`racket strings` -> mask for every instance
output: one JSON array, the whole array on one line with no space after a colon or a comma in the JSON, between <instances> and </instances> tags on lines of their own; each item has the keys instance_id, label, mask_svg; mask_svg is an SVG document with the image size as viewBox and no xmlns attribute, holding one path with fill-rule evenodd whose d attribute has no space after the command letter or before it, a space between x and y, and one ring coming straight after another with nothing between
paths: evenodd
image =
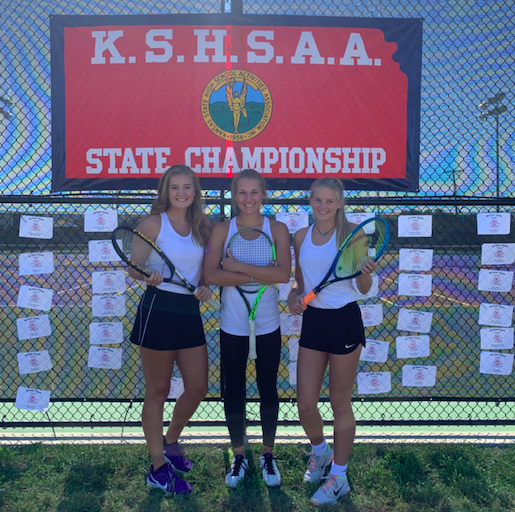
<instances>
[{"instance_id":1,"label":"racket strings","mask_svg":"<svg viewBox=\"0 0 515 512\"><path fill-rule=\"evenodd\" d=\"M266 236L260 233L259 237L253 240L247 240L237 234L231 241L229 245L229 249L231 253L238 261L257 266L267 266L274 262L273 248ZM239 286L243 291L252 293L258 291L263 285L259 283L247 283Z\"/></svg>"},{"instance_id":2,"label":"racket strings","mask_svg":"<svg viewBox=\"0 0 515 512\"><path fill-rule=\"evenodd\" d=\"M149 275L156 271L160 273L164 279L171 277L171 273L169 268L163 259L153 248L150 244L132 232L128 231L123 231L118 238L121 238L123 251L130 262Z\"/></svg>"},{"instance_id":3,"label":"racket strings","mask_svg":"<svg viewBox=\"0 0 515 512\"><path fill-rule=\"evenodd\" d=\"M353 275L359 272L362 266L366 261L375 260L376 256L380 254L387 237L387 231L384 223L379 222L369 223L364 227L358 230L348 239L346 244L341 253L334 270L335 277L344 277Z\"/></svg>"}]
</instances>

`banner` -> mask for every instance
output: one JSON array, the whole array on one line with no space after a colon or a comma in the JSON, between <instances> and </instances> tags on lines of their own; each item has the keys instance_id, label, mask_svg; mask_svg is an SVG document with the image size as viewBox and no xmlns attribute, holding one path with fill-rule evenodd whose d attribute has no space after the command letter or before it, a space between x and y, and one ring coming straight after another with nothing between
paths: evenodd
<instances>
[{"instance_id":1,"label":"banner","mask_svg":"<svg viewBox=\"0 0 515 512\"><path fill-rule=\"evenodd\" d=\"M264 175L271 189L305 189L316 178L331 176L343 179L348 190L418 190L422 19L378 19L219 15L55 16L51 17L52 108L52 191L156 189L158 179L170 164L185 163L197 173L204 188L226 188L233 174L252 167Z\"/></svg>"}]
</instances>

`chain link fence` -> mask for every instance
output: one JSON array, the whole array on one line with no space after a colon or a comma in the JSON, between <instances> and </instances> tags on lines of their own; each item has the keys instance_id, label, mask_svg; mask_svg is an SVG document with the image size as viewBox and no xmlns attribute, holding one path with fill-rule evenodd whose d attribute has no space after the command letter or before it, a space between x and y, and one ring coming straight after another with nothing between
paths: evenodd
<instances>
[{"instance_id":1,"label":"chain link fence","mask_svg":"<svg viewBox=\"0 0 515 512\"><path fill-rule=\"evenodd\" d=\"M0 71L0 226L0 355L0 415L4 426L40 426L49 420L58 425L135 425L139 422L144 383L137 351L127 341L143 286L126 277L126 292L115 294L125 302L125 314L107 319L122 324L124 342L108 346L121 351L121 370L89 367L90 324L107 321L93 316L93 280L99 273L124 270L123 265L92 254L110 235L84 231L84 217L91 210L115 210L119 224L135 225L149 210L153 193L123 194L50 194L51 172L50 149L51 141L49 15L204 13L234 12L297 16L390 17L424 18L422 95L420 191L415 193L349 191L347 200L350 213L374 213L387 219L392 229L392 240L377 277L377 289L359 302L367 322L366 338L387 344L386 360L362 361L358 371L364 374L390 374L392 391L375 394L354 394L356 417L360 424L513 424L513 376L480 372L481 358L513 358L513 349L492 349L496 345L506 347L480 319L485 305L512 307L514 261L486 254L502 245L508 253L515 242L513 219L509 220L508 235L478 235L478 213L511 214L515 184L513 92L514 84L513 2L462 1L444 4L433 2L291 2L210 2L154 3L79 2L64 6L48 2L7 2L4 9ZM202 306L210 363L208 395L191 422L196 425L211 425L224 422L220 398L218 313ZM299 422L295 405L295 343L299 334L284 334L279 380L282 424ZM398 325L401 309L430 313L429 354L405 357L399 347L419 340ZM272 192L264 213L272 217L280 212L309 211L306 190ZM47 416L14 407L18 387L51 391L51 406ZM52 289L51 306L47 312L17 307L21 287ZM47 217L53 220L52 238L20 238L20 222L31 217ZM20 255L52 253L53 272L20 275ZM18 354L47 350L53 367L47 371L20 373ZM435 386L403 386L404 366L436 367ZM206 191L207 214L214 220L230 217L230 197L226 191ZM432 251L430 270L402 271L400 261L402 251ZM399 232L400 220L415 216L432 218L431 236L405 236ZM47 315L51 334L34 338L20 336L20 321ZM413 273L430 280L430 294L402 293L401 280ZM509 291L480 291L481 271L498 271L493 277L510 282ZM249 423L258 422L257 395L253 365L249 363ZM288 318L285 300L280 301L284 330L296 329ZM321 409L324 417L331 418L325 381ZM505 95L486 109L478 107L500 93ZM502 337L513 337L513 317ZM507 110L479 117L504 104ZM385 348L379 343L369 343L379 351ZM507 289L505 282L494 289Z\"/></svg>"}]
</instances>

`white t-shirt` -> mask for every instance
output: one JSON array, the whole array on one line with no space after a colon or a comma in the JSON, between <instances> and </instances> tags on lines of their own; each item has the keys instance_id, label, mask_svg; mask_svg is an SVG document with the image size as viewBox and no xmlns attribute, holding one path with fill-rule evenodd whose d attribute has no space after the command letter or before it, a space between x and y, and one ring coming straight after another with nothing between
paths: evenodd
<instances>
[{"instance_id":1,"label":"white t-shirt","mask_svg":"<svg viewBox=\"0 0 515 512\"><path fill-rule=\"evenodd\" d=\"M244 301L235 286L224 286L221 299L221 305L220 328L225 332L232 335L241 336L249 336L248 316L248 312ZM261 335L273 332L280 326L280 315L278 303L278 291L274 285L269 285L261 297L257 310L255 319L256 327L256 335ZM224 254L226 253L228 242L238 230L235 217L231 220L228 234L223 248ZM262 231L272 238L269 219L264 216L264 219ZM255 293L245 294L250 305L252 307L257 294Z\"/></svg>"},{"instance_id":2,"label":"white t-shirt","mask_svg":"<svg viewBox=\"0 0 515 512\"><path fill-rule=\"evenodd\" d=\"M183 237L176 232L170 222L166 212L160 213L161 221L161 228L155 243L166 255L185 279L198 288L200 277L202 264L204 256L204 248L196 243L192 235L191 231L187 236ZM192 294L185 288L177 284L163 282L157 288L161 290L182 294Z\"/></svg>"},{"instance_id":3,"label":"white t-shirt","mask_svg":"<svg viewBox=\"0 0 515 512\"><path fill-rule=\"evenodd\" d=\"M299 255L299 263L302 270L302 274L304 281L304 290L305 294L309 293L312 289L318 285L331 267L338 250L336 243L336 234L334 231L331 238L323 245L319 246L315 246L312 241L313 224L309 228L301 245ZM331 284L325 288L308 304L313 307L323 309L338 309L352 302L356 301L358 296L356 291L352 285L352 280L346 280Z\"/></svg>"}]
</instances>

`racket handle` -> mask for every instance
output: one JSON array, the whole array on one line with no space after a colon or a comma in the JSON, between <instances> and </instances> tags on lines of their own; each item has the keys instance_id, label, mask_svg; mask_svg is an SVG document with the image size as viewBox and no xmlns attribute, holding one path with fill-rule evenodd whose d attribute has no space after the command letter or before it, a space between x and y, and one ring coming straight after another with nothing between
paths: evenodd
<instances>
[{"instance_id":1,"label":"racket handle","mask_svg":"<svg viewBox=\"0 0 515 512\"><path fill-rule=\"evenodd\" d=\"M211 298L207 302L212 308L218 311L220 310L220 303Z\"/></svg>"},{"instance_id":2,"label":"racket handle","mask_svg":"<svg viewBox=\"0 0 515 512\"><path fill-rule=\"evenodd\" d=\"M253 360L257 358L256 346L256 328L255 321L253 320L249 320L249 349L248 358L252 360Z\"/></svg>"},{"instance_id":3,"label":"racket handle","mask_svg":"<svg viewBox=\"0 0 515 512\"><path fill-rule=\"evenodd\" d=\"M220 310L220 303L211 298L207 301L206 301L212 308L218 311ZM193 294L196 294L198 290L198 288L196 288L193 290Z\"/></svg>"},{"instance_id":4,"label":"racket handle","mask_svg":"<svg viewBox=\"0 0 515 512\"><path fill-rule=\"evenodd\" d=\"M310 291L304 298L304 306L305 306L310 302L316 297L316 295L314 291Z\"/></svg>"}]
</instances>

